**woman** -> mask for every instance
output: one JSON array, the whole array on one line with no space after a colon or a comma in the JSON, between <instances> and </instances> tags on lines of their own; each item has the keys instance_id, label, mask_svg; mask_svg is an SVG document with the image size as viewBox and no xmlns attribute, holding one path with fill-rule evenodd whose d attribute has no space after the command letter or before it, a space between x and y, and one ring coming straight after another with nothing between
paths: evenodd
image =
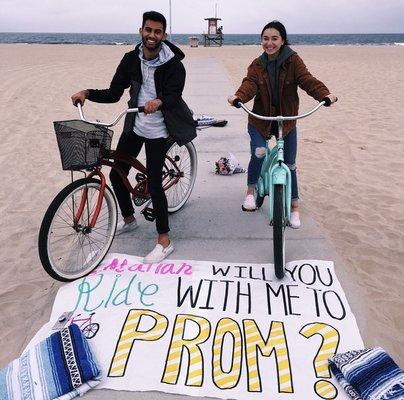
<instances>
[{"instance_id":1,"label":"woman","mask_svg":"<svg viewBox=\"0 0 404 400\"><path fill-rule=\"evenodd\" d=\"M315 99L321 101L327 96L333 104L337 99L322 82L312 76L297 53L288 46L287 33L283 24L278 21L272 21L263 28L261 35L261 43L264 51L262 55L254 60L248 68L247 75L243 80L241 85L234 95L228 97L228 101L232 106L237 100L245 103L254 98L253 112L266 116L290 116L298 114L299 99L297 92L298 86ZM266 150L266 140L278 130L277 122L261 121L249 115L248 124L248 132L250 136L251 157L248 168L248 176L246 196L242 207L244 211L255 211L256 207L254 195L254 189L259 177ZM295 164L297 149L297 138L296 121L285 121L283 126L284 148L284 159L291 171L292 198L291 221L292 228L298 229L301 225L298 209L298 189Z\"/></svg>"}]
</instances>

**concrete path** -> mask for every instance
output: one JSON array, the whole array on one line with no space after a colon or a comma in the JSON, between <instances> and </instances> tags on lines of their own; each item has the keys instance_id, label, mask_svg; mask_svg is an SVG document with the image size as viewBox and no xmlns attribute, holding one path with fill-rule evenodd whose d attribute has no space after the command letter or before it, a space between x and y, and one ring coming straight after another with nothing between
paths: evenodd
<instances>
[{"instance_id":1,"label":"concrete path","mask_svg":"<svg viewBox=\"0 0 404 400\"><path fill-rule=\"evenodd\" d=\"M239 174L231 176L218 176L213 173L214 162L229 151L236 155L243 167L247 167L249 156L249 142L246 130L247 117L243 111L229 107L225 98L234 92L225 70L221 64L213 58L195 59L186 62L187 82L184 98L196 114L205 114L228 120L228 126L221 128L211 128L200 131L194 142L198 153L198 173L193 193L183 209L170 216L171 237L176 249L170 258L177 259L215 260L221 261L263 263L273 262L272 247L272 228L268 223L266 202L260 211L252 213L242 212L241 205L244 197L246 182L246 174ZM335 252L328 244L318 224L306 213L303 205L301 209L302 228L298 230L287 229L286 261L309 259L334 260L336 272L343 287L360 329L362 325L359 299L354 296L355 287L346 274L346 269ZM156 235L154 224L139 217L139 230L126 236L116 238L110 251L143 256L153 247ZM153 392L128 392L104 390L95 390L85 396L89 399L128 399L171 400L192 397Z\"/></svg>"}]
</instances>

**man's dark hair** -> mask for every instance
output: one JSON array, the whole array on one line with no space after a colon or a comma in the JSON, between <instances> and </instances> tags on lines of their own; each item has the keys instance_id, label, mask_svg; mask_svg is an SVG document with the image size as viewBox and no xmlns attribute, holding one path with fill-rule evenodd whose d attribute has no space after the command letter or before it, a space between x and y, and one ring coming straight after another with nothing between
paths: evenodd
<instances>
[{"instance_id":1,"label":"man's dark hair","mask_svg":"<svg viewBox=\"0 0 404 400\"><path fill-rule=\"evenodd\" d=\"M263 35L265 30L270 28L274 28L275 29L279 32L281 37L284 41L284 45L289 45L288 39L287 38L287 34L285 26L280 22L276 20L274 20L265 25L261 33L261 39Z\"/></svg>"},{"instance_id":2,"label":"man's dark hair","mask_svg":"<svg viewBox=\"0 0 404 400\"><path fill-rule=\"evenodd\" d=\"M149 20L162 23L164 33L166 30L166 26L167 24L166 19L161 13L154 11L148 11L143 14L142 28L144 28L146 21Z\"/></svg>"}]
</instances>

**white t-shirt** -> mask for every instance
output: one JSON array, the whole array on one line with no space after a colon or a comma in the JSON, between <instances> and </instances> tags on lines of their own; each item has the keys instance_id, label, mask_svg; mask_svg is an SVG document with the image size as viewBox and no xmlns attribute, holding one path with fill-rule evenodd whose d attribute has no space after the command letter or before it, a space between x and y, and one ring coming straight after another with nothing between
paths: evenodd
<instances>
[{"instance_id":1,"label":"white t-shirt","mask_svg":"<svg viewBox=\"0 0 404 400\"><path fill-rule=\"evenodd\" d=\"M156 99L156 91L154 77L155 72L157 67L163 65L175 55L170 48L163 42L159 55L155 59L149 60L144 59L143 54L143 44L139 48L139 57L141 61L141 66L143 81L139 92L138 101L138 106L143 106L147 101ZM168 138L168 132L164 120L162 112L158 110L154 113L150 114L138 113L135 119L133 130L137 135L150 139L163 138Z\"/></svg>"}]
</instances>

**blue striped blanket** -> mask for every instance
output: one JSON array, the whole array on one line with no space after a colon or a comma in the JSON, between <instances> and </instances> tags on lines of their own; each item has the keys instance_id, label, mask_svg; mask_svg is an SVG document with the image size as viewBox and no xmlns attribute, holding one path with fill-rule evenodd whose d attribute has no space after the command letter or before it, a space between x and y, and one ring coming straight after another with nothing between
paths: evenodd
<instances>
[{"instance_id":1,"label":"blue striped blanket","mask_svg":"<svg viewBox=\"0 0 404 400\"><path fill-rule=\"evenodd\" d=\"M101 372L82 333L77 325L72 325L54 333L31 349L27 351L19 358L13 361L0 371L0 400L47 400L56 399L67 400L83 394L101 382Z\"/></svg>"},{"instance_id":2,"label":"blue striped blanket","mask_svg":"<svg viewBox=\"0 0 404 400\"><path fill-rule=\"evenodd\" d=\"M381 347L377 348L354 351L338 354L330 358L330 369L342 387L353 400L404 400L404 373L392 359Z\"/></svg>"}]
</instances>

